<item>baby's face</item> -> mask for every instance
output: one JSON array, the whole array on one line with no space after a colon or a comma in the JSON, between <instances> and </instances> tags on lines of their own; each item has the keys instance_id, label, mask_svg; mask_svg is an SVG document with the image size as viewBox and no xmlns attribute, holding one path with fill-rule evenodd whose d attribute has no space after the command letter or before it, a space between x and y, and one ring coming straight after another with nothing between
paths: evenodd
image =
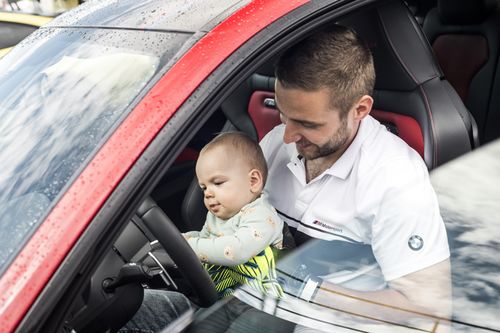
<instances>
[{"instance_id":1,"label":"baby's face","mask_svg":"<svg viewBox=\"0 0 500 333\"><path fill-rule=\"evenodd\" d=\"M251 191L250 167L244 161L233 156L228 156L227 151L220 147L215 147L202 153L199 158L196 165L196 172L199 184L204 193L204 204L211 213L220 218L226 220L237 214L242 207L254 200L257 195Z\"/></svg>"}]
</instances>

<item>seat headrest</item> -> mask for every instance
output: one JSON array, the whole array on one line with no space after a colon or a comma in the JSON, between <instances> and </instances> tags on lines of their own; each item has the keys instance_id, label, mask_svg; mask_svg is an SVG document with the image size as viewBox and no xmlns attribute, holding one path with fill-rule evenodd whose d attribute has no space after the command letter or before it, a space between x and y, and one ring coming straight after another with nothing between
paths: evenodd
<instances>
[{"instance_id":1,"label":"seat headrest","mask_svg":"<svg viewBox=\"0 0 500 333\"><path fill-rule=\"evenodd\" d=\"M373 54L377 80L375 84L375 90L404 91L412 91L425 82L437 77L441 77L442 73L433 56L430 47L426 47L426 40L418 25L406 7L400 1L391 1L372 9L342 19L339 23L352 27L362 38L367 44ZM407 43L410 39L413 43Z\"/></svg>"},{"instance_id":2,"label":"seat headrest","mask_svg":"<svg viewBox=\"0 0 500 333\"><path fill-rule=\"evenodd\" d=\"M498 0L438 0L438 12L441 22L445 24L463 25L474 24L478 24L484 21L498 5Z\"/></svg>"}]
</instances>

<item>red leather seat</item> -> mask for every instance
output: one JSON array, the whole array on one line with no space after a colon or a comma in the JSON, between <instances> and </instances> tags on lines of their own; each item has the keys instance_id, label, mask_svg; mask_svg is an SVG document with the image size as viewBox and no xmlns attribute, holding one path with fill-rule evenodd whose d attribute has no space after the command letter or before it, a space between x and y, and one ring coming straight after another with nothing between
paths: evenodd
<instances>
[{"instance_id":1,"label":"red leather seat","mask_svg":"<svg viewBox=\"0 0 500 333\"><path fill-rule=\"evenodd\" d=\"M500 100L494 100L500 91L499 82L495 83L495 74L498 64L500 41L500 9L496 0L437 0L437 6L429 11L424 20L423 29L432 46L436 56L445 76L458 93L461 98L474 117L478 125L480 142L489 141L500 136ZM500 80L500 75L497 75L496 81Z\"/></svg>"}]
</instances>

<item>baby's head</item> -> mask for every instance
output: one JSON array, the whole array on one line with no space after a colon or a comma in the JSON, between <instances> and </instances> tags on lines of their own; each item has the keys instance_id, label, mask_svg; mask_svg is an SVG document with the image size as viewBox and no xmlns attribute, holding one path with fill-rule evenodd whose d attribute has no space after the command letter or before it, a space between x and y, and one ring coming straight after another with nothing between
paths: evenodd
<instances>
[{"instance_id":1,"label":"baby's head","mask_svg":"<svg viewBox=\"0 0 500 333\"><path fill-rule=\"evenodd\" d=\"M219 135L207 144L201 151L196 166L196 173L199 184L204 193L204 203L208 210L217 217L226 220L237 214L245 205L253 201L260 196L267 177L267 165L260 146L245 134L237 132L227 132Z\"/></svg>"}]
</instances>

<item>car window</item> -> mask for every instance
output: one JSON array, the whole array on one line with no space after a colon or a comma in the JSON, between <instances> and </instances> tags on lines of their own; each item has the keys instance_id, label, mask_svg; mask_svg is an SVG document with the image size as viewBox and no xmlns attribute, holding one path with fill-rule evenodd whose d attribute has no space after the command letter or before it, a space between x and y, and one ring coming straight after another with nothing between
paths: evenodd
<instances>
[{"instance_id":1,"label":"car window","mask_svg":"<svg viewBox=\"0 0 500 333\"><path fill-rule=\"evenodd\" d=\"M0 269L1 272L42 220L63 189L85 164L88 157L100 144L120 118L124 116L129 105L162 66L171 58L190 35L153 32L85 29L47 29L38 30L6 56L0 63L0 153L2 164L0 171ZM29 206L28 202L36 203Z\"/></svg>"},{"instance_id":2,"label":"car window","mask_svg":"<svg viewBox=\"0 0 500 333\"><path fill-rule=\"evenodd\" d=\"M441 213L446 224L450 248L453 288L453 302L454 328L473 331L500 331L500 323L497 318L500 307L500 263L497 254L500 243L500 202L500 140L496 140L436 170L430 175L440 203Z\"/></svg>"},{"instance_id":3,"label":"car window","mask_svg":"<svg viewBox=\"0 0 500 333\"><path fill-rule=\"evenodd\" d=\"M355 266L363 265L369 267L368 248L356 247L336 247L334 241L329 242L314 240L303 245L280 260L276 266L280 277L297 292L278 300L269 295L265 296L244 284L232 297L225 298L210 308L191 315L192 319L181 318L173 324L179 325L191 323L185 332L219 332L231 327L231 332L246 332L244 324L248 324L256 312L247 310L238 317L229 317L228 310L242 306L238 299L269 315L286 320L292 327L290 332L414 332L498 332L500 328L497 318L500 305L500 263L497 256L500 234L500 208L498 204L500 177L500 139L449 163L431 172L431 179L439 201L441 213L445 222L450 249L452 296L449 301L444 300L439 290L433 290L429 300L435 304L451 305L452 313L450 317L441 317L391 305L383 300L378 305L386 308L395 315L388 319L380 317L375 310L364 316L361 310L369 301L346 292L330 289L332 300L350 299L355 309L350 312L339 308L301 299L297 295L302 294L305 280L314 275L325 274L325 270L338 271L347 281ZM418 287L423 292L443 276L431 273ZM369 279L370 269L355 278L361 281ZM215 320L226 316L229 320ZM274 327L270 319L269 328Z\"/></svg>"}]
</instances>

